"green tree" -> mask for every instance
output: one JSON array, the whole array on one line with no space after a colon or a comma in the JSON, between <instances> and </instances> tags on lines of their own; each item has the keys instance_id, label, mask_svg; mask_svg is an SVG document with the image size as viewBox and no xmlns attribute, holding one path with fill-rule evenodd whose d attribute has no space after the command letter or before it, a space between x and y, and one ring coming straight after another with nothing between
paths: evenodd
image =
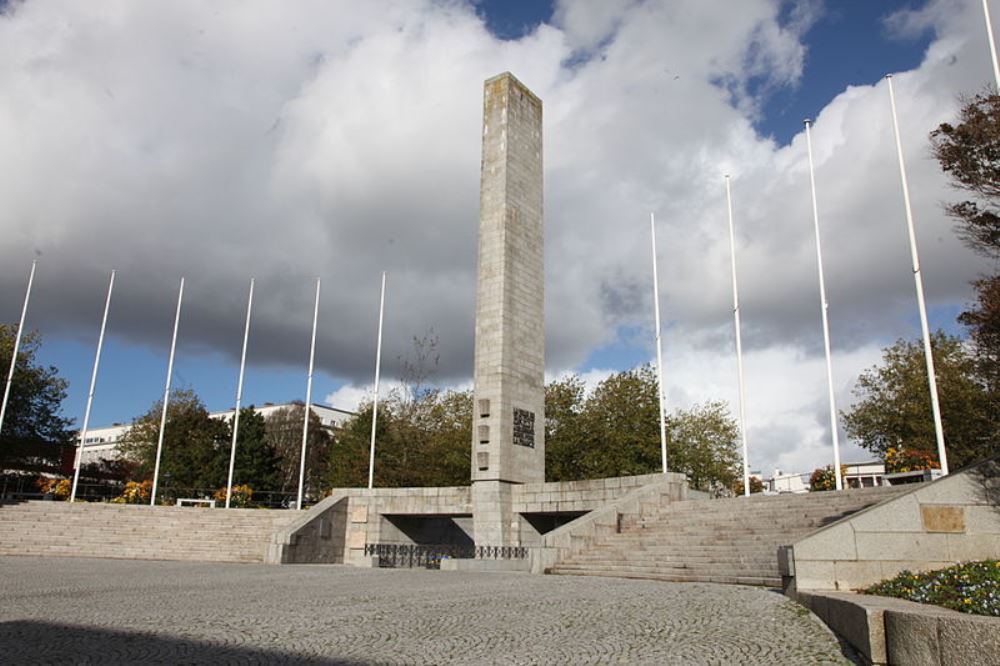
<instances>
[{"instance_id":1,"label":"green tree","mask_svg":"<svg viewBox=\"0 0 1000 666\"><path fill-rule=\"evenodd\" d=\"M545 444L546 478L550 481L566 481L580 478L587 438L582 422L585 387L582 379L576 375L569 375L560 379L554 380L545 386Z\"/></svg>"},{"instance_id":2,"label":"green tree","mask_svg":"<svg viewBox=\"0 0 1000 666\"><path fill-rule=\"evenodd\" d=\"M598 384L590 395L585 395L583 381L574 375L549 384L546 390L546 439L547 479L566 480L652 473L662 470L659 424L658 385L655 372L651 366L644 365L637 368L613 374ZM727 486L740 478L739 433L736 423L721 402L709 402L686 410L678 410L667 417L668 469L688 474L692 487L707 489L714 482Z\"/></svg>"},{"instance_id":3,"label":"green tree","mask_svg":"<svg viewBox=\"0 0 1000 666\"><path fill-rule=\"evenodd\" d=\"M280 490L280 459L277 453L270 445L266 436L266 420L251 406L240 409L240 418L234 465L233 485L248 484L255 492ZM227 452L231 450L233 419L227 419L229 445Z\"/></svg>"},{"instance_id":4,"label":"green tree","mask_svg":"<svg viewBox=\"0 0 1000 666\"><path fill-rule=\"evenodd\" d=\"M882 351L882 363L863 371L852 391L858 400L842 416L847 434L861 445L884 459L889 449L908 449L928 453L937 459L937 447L928 388L923 346L920 341L900 340ZM958 468L996 453L1000 444L999 415L990 408L989 395L976 372L975 361L960 338L938 332L931 335L945 440L950 466Z\"/></svg>"},{"instance_id":5,"label":"green tree","mask_svg":"<svg viewBox=\"0 0 1000 666\"><path fill-rule=\"evenodd\" d=\"M74 434L70 429L72 421L61 416L61 405L66 396L67 382L59 376L57 368L39 364L36 357L43 341L37 332L28 331L22 336L0 439L0 468L33 471L58 471L64 459L71 461ZM6 381L17 330L17 325L0 324L0 384Z\"/></svg>"},{"instance_id":6,"label":"green tree","mask_svg":"<svg viewBox=\"0 0 1000 666\"><path fill-rule=\"evenodd\" d=\"M212 491L226 484L230 444L230 427L226 421L212 418L202 402L194 392L189 390L173 390L170 396L161 459L159 484L165 494L172 490L183 493ZM163 401L156 401L147 412L137 418L123 436L120 447L124 454L136 462L136 479L151 479L153 474Z\"/></svg>"},{"instance_id":7,"label":"green tree","mask_svg":"<svg viewBox=\"0 0 1000 666\"><path fill-rule=\"evenodd\" d=\"M687 410L677 410L668 420L668 469L687 474L690 487L702 490L709 490L713 484L720 484L728 488L740 480L740 492L742 493L741 457L739 450L739 427L723 402L710 401Z\"/></svg>"}]
</instances>

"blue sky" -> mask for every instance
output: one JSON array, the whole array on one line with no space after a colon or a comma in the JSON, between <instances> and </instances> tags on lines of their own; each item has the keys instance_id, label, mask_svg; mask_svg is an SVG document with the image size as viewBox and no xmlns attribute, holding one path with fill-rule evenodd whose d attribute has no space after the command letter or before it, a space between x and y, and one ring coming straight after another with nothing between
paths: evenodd
<instances>
[{"instance_id":1,"label":"blue sky","mask_svg":"<svg viewBox=\"0 0 1000 666\"><path fill-rule=\"evenodd\" d=\"M693 3L679 16L672 2L572 3L478 0L466 3L378 2L308 7L269 1L241 8L241 22L198 5L0 1L0 60L0 88L11 92L0 100L0 227L10 241L0 251L0 307L5 321L16 321L32 256L42 253L27 324L44 335L43 359L71 382L65 413L81 421L109 270L119 269L91 423L96 426L132 420L162 395L177 279L188 277L173 386L195 389L213 411L234 403L248 279L253 272L259 288L250 338L243 404L304 398L314 279L324 277L314 400L354 401L371 389L380 271L389 270L383 377L394 377L414 338L433 328L441 337L441 383L468 386L471 370L481 81L509 69L542 96L546 106L546 296L549 373L576 370L594 378L652 358L647 212L657 213L669 404L733 398L728 253L720 170L733 172L749 383L761 363L749 433L770 446L761 464L804 465L824 447L822 381L811 222L803 177L802 119L813 118L838 390L846 401L852 380L893 339L919 335L893 155L887 141L883 74L905 72L897 79L932 323L952 332L979 266L955 238L938 205L950 190L926 154L926 133L953 112L956 94L979 88L990 73L979 4L952 0L800 2ZM715 75L739 84L726 94Z\"/></svg>"}]
</instances>

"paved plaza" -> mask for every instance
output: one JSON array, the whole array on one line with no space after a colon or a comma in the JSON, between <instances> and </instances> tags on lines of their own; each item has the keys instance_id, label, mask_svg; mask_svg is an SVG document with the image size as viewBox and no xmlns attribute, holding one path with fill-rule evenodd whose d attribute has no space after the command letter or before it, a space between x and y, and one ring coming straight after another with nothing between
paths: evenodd
<instances>
[{"instance_id":1,"label":"paved plaza","mask_svg":"<svg viewBox=\"0 0 1000 666\"><path fill-rule=\"evenodd\" d=\"M779 594L756 588L595 578L400 570L368 570L329 565L280 566L60 558L0 557L0 663L139 663L478 664L846 664L835 639L818 620Z\"/></svg>"}]
</instances>

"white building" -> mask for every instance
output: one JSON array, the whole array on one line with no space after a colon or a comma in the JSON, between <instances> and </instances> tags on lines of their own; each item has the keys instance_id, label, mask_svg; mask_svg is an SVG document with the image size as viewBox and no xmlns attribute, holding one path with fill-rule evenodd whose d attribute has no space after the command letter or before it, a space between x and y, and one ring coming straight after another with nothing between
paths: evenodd
<instances>
[{"instance_id":1,"label":"white building","mask_svg":"<svg viewBox=\"0 0 1000 666\"><path fill-rule=\"evenodd\" d=\"M101 459L116 460L122 456L118 446L131 426L125 424L117 423L112 426L88 429L82 456L82 464L97 462ZM323 427L331 430L340 428L355 413L314 403L310 410L318 417ZM297 402L280 404L266 403L259 407L254 407L255 412L262 415L265 419L277 411L297 406ZM211 418L225 420L232 419L235 409L209 413Z\"/></svg>"},{"instance_id":2,"label":"white building","mask_svg":"<svg viewBox=\"0 0 1000 666\"><path fill-rule=\"evenodd\" d=\"M885 485L883 478L885 474L885 465L880 461L867 461L869 462L851 463L844 464L845 469L844 480L845 486L850 488L873 487Z\"/></svg>"},{"instance_id":3,"label":"white building","mask_svg":"<svg viewBox=\"0 0 1000 666\"><path fill-rule=\"evenodd\" d=\"M799 473L786 473L779 469L775 469L771 478L764 481L765 491L772 493L803 493L809 491L808 475Z\"/></svg>"}]
</instances>

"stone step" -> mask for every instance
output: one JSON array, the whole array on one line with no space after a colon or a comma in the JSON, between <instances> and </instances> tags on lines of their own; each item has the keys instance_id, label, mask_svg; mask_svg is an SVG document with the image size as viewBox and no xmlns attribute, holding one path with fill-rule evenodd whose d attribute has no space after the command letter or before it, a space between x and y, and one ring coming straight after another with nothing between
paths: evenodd
<instances>
[{"instance_id":1,"label":"stone step","mask_svg":"<svg viewBox=\"0 0 1000 666\"><path fill-rule=\"evenodd\" d=\"M687 582L696 583L701 582L770 587L781 587L781 579L776 577L754 576L700 575L689 575L670 573L655 573L643 572L639 573L627 572L591 570L565 570L554 568L546 572L555 575L580 575L666 581L673 582Z\"/></svg>"}]
</instances>

